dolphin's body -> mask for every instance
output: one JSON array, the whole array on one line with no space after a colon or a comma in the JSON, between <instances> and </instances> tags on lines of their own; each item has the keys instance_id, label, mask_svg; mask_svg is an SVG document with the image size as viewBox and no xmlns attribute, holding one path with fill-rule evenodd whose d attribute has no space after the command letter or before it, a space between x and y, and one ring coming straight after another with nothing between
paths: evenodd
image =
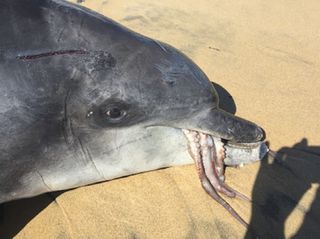
<instances>
[{"instance_id":1,"label":"dolphin's body","mask_svg":"<svg viewBox=\"0 0 320 239\"><path fill-rule=\"evenodd\" d=\"M177 50L166 44L158 42L133 32L107 18L82 7L58 0L0 0L0 154L0 203L16 199L34 196L46 192L67 189L137 173L175 165L190 163L192 159L187 151L188 142L181 129L185 129L203 133L208 136L236 143L248 143L260 141L263 136L262 130L254 124L220 110L218 106L218 95L205 75L193 62Z\"/></svg>"}]
</instances>

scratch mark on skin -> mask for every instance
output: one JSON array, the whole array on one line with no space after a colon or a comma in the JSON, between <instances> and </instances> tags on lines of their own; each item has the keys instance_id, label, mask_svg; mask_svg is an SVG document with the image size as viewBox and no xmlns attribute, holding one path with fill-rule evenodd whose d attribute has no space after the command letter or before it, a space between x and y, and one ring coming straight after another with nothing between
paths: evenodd
<instances>
[{"instance_id":1,"label":"scratch mark on skin","mask_svg":"<svg viewBox=\"0 0 320 239\"><path fill-rule=\"evenodd\" d=\"M67 92L67 93L64 100L64 121L63 119L64 127L64 137L67 144L73 144L75 136L72 127L72 123L70 119L68 118L67 103L70 96L70 88Z\"/></svg>"},{"instance_id":2,"label":"scratch mark on skin","mask_svg":"<svg viewBox=\"0 0 320 239\"><path fill-rule=\"evenodd\" d=\"M77 32L78 38L82 40L84 42L88 43L88 42L82 35L82 30L84 23L84 17L82 17L80 21L80 23L79 30ZM78 44L80 44L80 41L78 41Z\"/></svg>"},{"instance_id":3,"label":"scratch mark on skin","mask_svg":"<svg viewBox=\"0 0 320 239\"><path fill-rule=\"evenodd\" d=\"M79 28L79 32L81 32L84 24L84 17L82 17L81 20Z\"/></svg>"},{"instance_id":4,"label":"scratch mark on skin","mask_svg":"<svg viewBox=\"0 0 320 239\"><path fill-rule=\"evenodd\" d=\"M39 171L36 171L36 172L39 176L41 179L41 180L45 186L45 188L46 186L48 190L49 188L49 191L54 191L45 181L42 175Z\"/></svg>"},{"instance_id":5,"label":"scratch mark on skin","mask_svg":"<svg viewBox=\"0 0 320 239\"><path fill-rule=\"evenodd\" d=\"M103 155L105 155L115 151L121 151L118 149L121 149L123 147L133 143L139 141L149 138L153 137L151 136L153 135L146 135L144 136L143 136L139 138L132 140L129 141L123 144L119 144L119 145L115 143L115 148L109 150L104 152ZM116 137L115 138L116 140Z\"/></svg>"},{"instance_id":6,"label":"scratch mark on skin","mask_svg":"<svg viewBox=\"0 0 320 239\"><path fill-rule=\"evenodd\" d=\"M116 130L115 132L114 138L116 149L117 154L118 152L118 159L121 163L122 159L121 150L119 150L121 146L120 145L119 143L118 145L118 134Z\"/></svg>"},{"instance_id":7,"label":"scratch mark on skin","mask_svg":"<svg viewBox=\"0 0 320 239\"><path fill-rule=\"evenodd\" d=\"M54 51L37 54L29 55L21 55L16 57L17 59L22 60L33 60L45 57L48 57L62 55L74 55L89 54L89 52L85 50L60 50L58 51Z\"/></svg>"},{"instance_id":8,"label":"scratch mark on skin","mask_svg":"<svg viewBox=\"0 0 320 239\"><path fill-rule=\"evenodd\" d=\"M64 137L67 144L69 144L74 145L75 141L76 138L77 140L79 145L84 159L91 162L95 169L97 171L101 178L105 179L104 175L100 172L96 165L88 148L84 146L80 138L76 136L73 130L72 121L72 120L68 118L68 113L67 106L68 98L69 100L71 90L69 89L66 95L64 102L64 118L65 130ZM78 148L74 146L75 150Z\"/></svg>"},{"instance_id":9,"label":"scratch mark on skin","mask_svg":"<svg viewBox=\"0 0 320 239\"><path fill-rule=\"evenodd\" d=\"M66 24L60 32L57 39L57 42L60 42L63 34L66 28Z\"/></svg>"},{"instance_id":10,"label":"scratch mark on skin","mask_svg":"<svg viewBox=\"0 0 320 239\"><path fill-rule=\"evenodd\" d=\"M83 145L83 144L80 138L78 137L77 137L80 147L85 159L86 159L91 162L94 167L96 171L101 177L102 178L105 180L105 178L103 174L101 172L97 167L92 157L91 153L87 147Z\"/></svg>"},{"instance_id":11,"label":"scratch mark on skin","mask_svg":"<svg viewBox=\"0 0 320 239\"><path fill-rule=\"evenodd\" d=\"M164 45L158 41L154 40L154 41L165 53L169 53L168 52Z\"/></svg>"}]
</instances>

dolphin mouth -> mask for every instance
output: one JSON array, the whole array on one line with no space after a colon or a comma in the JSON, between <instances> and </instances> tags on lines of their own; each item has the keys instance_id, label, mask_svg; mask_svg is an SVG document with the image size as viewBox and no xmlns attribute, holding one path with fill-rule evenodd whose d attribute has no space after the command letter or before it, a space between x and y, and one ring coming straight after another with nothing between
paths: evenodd
<instances>
[{"instance_id":1,"label":"dolphin mouth","mask_svg":"<svg viewBox=\"0 0 320 239\"><path fill-rule=\"evenodd\" d=\"M239 215L218 193L218 192L232 198L237 197L241 198L247 201L251 201L248 197L233 189L225 183L225 178L224 174L225 170L225 165L229 165L238 166L260 160L269 151L266 145L263 141L251 143L232 143L220 138L198 131L186 129L182 129L182 130L188 141L188 150L195 163L202 186L208 194L225 208L234 217L244 226L248 228L248 225Z\"/></svg>"}]
</instances>

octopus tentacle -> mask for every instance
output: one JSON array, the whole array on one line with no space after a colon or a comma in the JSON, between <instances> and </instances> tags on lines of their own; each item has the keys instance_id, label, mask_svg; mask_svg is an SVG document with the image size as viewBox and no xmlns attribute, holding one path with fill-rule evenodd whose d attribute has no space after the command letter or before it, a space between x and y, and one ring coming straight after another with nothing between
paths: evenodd
<instances>
[{"instance_id":1,"label":"octopus tentacle","mask_svg":"<svg viewBox=\"0 0 320 239\"><path fill-rule=\"evenodd\" d=\"M215 162L216 168L220 181L224 181L225 179L224 174L224 170L225 166L224 165L225 151L224 145L221 141L220 139L216 138L212 141L214 142L214 147L212 147L213 154L213 158ZM211 138L210 136L209 138Z\"/></svg>"},{"instance_id":2,"label":"octopus tentacle","mask_svg":"<svg viewBox=\"0 0 320 239\"><path fill-rule=\"evenodd\" d=\"M236 219L243 225L248 228L248 225L230 205L222 198L220 196L217 191L222 193L229 197L237 197L250 201L246 196L238 192L230 187L224 183L224 165L223 161L225 157L225 154L222 141L214 140L208 135L200 132L189 130L183 130L183 131L187 138L189 143L188 146L189 153L193 159L195 163L201 184L205 191L215 200L220 204Z\"/></svg>"},{"instance_id":3,"label":"octopus tentacle","mask_svg":"<svg viewBox=\"0 0 320 239\"><path fill-rule=\"evenodd\" d=\"M212 149L214 148L214 144L212 138L207 135L203 133L199 133L200 137L201 157L203 163L204 169L204 171L211 184L217 191L222 193L229 197L235 198L236 194L235 193L227 189L220 180L219 173L221 173L221 170L218 170L216 164L216 155Z\"/></svg>"},{"instance_id":4,"label":"octopus tentacle","mask_svg":"<svg viewBox=\"0 0 320 239\"><path fill-rule=\"evenodd\" d=\"M234 195L234 197L237 197L246 201L251 202L251 201L248 197L234 189L228 185L224 182L224 158L226 157L225 150L223 142L219 139L218 138L214 138L213 143L214 141L214 147L212 148L213 154L213 156L212 156L216 166L216 168L222 187L226 189ZM212 137L208 136L206 137L210 138Z\"/></svg>"},{"instance_id":5,"label":"octopus tentacle","mask_svg":"<svg viewBox=\"0 0 320 239\"><path fill-rule=\"evenodd\" d=\"M225 183L223 183L225 188L226 188L230 191L234 192L234 193L236 196L237 197L245 201L252 202L252 200L250 199L245 195L234 189Z\"/></svg>"}]
</instances>

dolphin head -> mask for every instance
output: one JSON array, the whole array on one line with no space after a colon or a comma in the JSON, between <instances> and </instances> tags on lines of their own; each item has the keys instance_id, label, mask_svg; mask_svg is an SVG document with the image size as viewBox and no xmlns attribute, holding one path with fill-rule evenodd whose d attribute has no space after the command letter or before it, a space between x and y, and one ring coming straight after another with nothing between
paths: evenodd
<instances>
[{"instance_id":1,"label":"dolphin head","mask_svg":"<svg viewBox=\"0 0 320 239\"><path fill-rule=\"evenodd\" d=\"M0 61L1 105L0 114L2 139L0 143L0 166L5 169L0 174L0 203L20 198L33 196L50 191L63 190L142 172L195 161L202 185L208 194L222 205L244 225L248 225L241 218L216 192L221 192L230 197L243 196L226 185L224 181L224 164L234 165L251 162L257 159L250 152L260 153L267 150L261 146L264 135L262 128L253 123L230 114L220 109L218 94L205 74L185 55L168 45L140 35L92 11L61 0L10 0L0 4L0 18L4 24L0 25L0 32L4 35L0 39Z\"/></svg>"},{"instance_id":2,"label":"dolphin head","mask_svg":"<svg viewBox=\"0 0 320 239\"><path fill-rule=\"evenodd\" d=\"M81 140L81 148L85 146L103 179L110 179L130 174L183 163L191 161L187 149L188 142L182 133L184 129L200 132L213 137L234 143L252 143L261 141L263 137L263 130L255 124L228 113L219 108L219 96L207 77L196 64L192 62L189 58L171 46L143 37L127 42L126 49L121 46L121 50L116 47L110 52L96 51L82 57L81 63L74 71L73 76L76 86L72 88L66 101L67 120L71 122L66 125L66 132L69 132L69 138L75 136Z\"/></svg>"},{"instance_id":3,"label":"dolphin head","mask_svg":"<svg viewBox=\"0 0 320 239\"><path fill-rule=\"evenodd\" d=\"M237 214L217 195L216 191L232 196L239 195L224 183L224 164L235 165L255 161L256 157L249 157L251 152L261 153L259 146L264 137L262 128L253 123L230 114L220 109L218 94L205 74L186 56L171 46L140 35L104 17L85 8L60 0L28 0L24 1L12 0L2 3L0 18L4 24L0 25L0 31L3 36L0 40L1 53L0 58L1 107L0 118L2 123L0 129L3 136L0 145L0 167L7 169L0 172L0 203L24 197L30 197L49 191L63 190L133 174L181 164L190 163L194 160L203 186L210 195L235 215Z\"/></svg>"}]
</instances>

